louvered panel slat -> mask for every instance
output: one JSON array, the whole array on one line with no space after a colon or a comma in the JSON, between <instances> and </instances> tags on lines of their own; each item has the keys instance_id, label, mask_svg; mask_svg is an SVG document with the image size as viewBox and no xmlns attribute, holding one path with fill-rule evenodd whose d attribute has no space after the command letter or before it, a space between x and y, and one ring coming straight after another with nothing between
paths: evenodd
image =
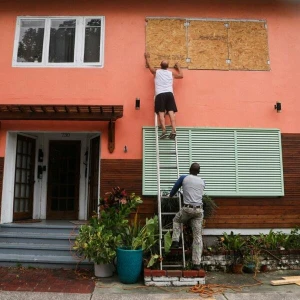
<instances>
[{"instance_id":1,"label":"louvered panel slat","mask_svg":"<svg viewBox=\"0 0 300 300\"><path fill-rule=\"evenodd\" d=\"M177 128L177 135L179 166L180 174L187 174L191 163L194 162L199 162L201 166L201 176L206 180L206 193L213 196L284 196L282 161L280 131L275 129L236 129L214 128ZM143 172L144 176L143 195L157 195L157 177L155 147L155 135L154 128L148 127L143 129L144 135L144 157ZM169 190L178 177L169 170L162 171L162 179L170 182L163 184L163 190ZM170 155L165 154L161 156L163 164L169 165L172 160ZM162 151L168 151L171 141L167 140L160 147Z\"/></svg>"}]
</instances>

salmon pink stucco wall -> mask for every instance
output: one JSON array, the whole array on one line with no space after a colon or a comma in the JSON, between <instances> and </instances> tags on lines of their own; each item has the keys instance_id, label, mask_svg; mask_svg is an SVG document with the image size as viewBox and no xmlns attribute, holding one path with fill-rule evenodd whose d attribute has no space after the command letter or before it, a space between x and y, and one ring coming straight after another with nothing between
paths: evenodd
<instances>
[{"instance_id":1,"label":"salmon pink stucco wall","mask_svg":"<svg viewBox=\"0 0 300 300\"><path fill-rule=\"evenodd\" d=\"M101 158L142 158L142 126L154 126L153 99L153 77L145 66L143 54L145 50L145 17L225 18L238 19L263 19L267 21L271 72L241 71L183 70L184 79L175 81L174 89L178 107L177 122L178 126L263 128L278 128L285 133L300 133L299 107L298 102L300 91L299 79L300 71L300 1L204 0L143 1L137 0L92 1L68 0L38 1L5 0L1 2L0 19L0 39L1 45L0 66L0 103L17 104L111 104L124 106L124 117L116 121L116 149L112 155L107 151L107 122L31 122L1 122L0 157L5 155L5 139L7 130L96 131L102 131ZM28 68L12 67L12 57L17 16L90 16L101 15L105 16L105 52L103 68ZM276 113L274 106L277 100L282 103L282 113ZM141 98L141 110L135 110L135 97ZM123 152L124 145L128 147L128 153Z\"/></svg>"}]
</instances>

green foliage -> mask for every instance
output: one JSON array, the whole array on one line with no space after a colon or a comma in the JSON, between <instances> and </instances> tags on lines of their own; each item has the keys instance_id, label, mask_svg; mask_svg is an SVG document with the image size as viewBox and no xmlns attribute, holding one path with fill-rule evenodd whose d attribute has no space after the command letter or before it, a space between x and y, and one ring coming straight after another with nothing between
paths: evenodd
<instances>
[{"instance_id":1,"label":"green foliage","mask_svg":"<svg viewBox=\"0 0 300 300\"><path fill-rule=\"evenodd\" d=\"M101 263L111 263L116 255L116 251L117 247L122 246L124 241L127 237L130 228L128 218L129 214L135 210L142 202L141 198L133 193L129 196L127 194L125 190L115 186L110 193L107 193L105 198L100 201L100 213L95 215L89 220L89 224L81 226L78 236L76 237L73 249L80 258L84 258L93 261L98 264Z\"/></svg>"},{"instance_id":2,"label":"green foliage","mask_svg":"<svg viewBox=\"0 0 300 300\"><path fill-rule=\"evenodd\" d=\"M111 263L116 255L116 248L121 245L122 241L120 235L116 235L113 231L108 229L103 225L99 221L95 227L95 222L93 222L94 225L83 225L80 229L79 234L76 238L73 248L77 253L78 255L91 261L93 261L97 264L104 263L102 264Z\"/></svg>"},{"instance_id":3,"label":"green foliage","mask_svg":"<svg viewBox=\"0 0 300 300\"><path fill-rule=\"evenodd\" d=\"M145 225L141 227L141 226L137 224L136 217L132 226L129 226L129 230L127 232L127 236L125 240L124 241L124 246L128 247L133 250L141 248L145 251L146 251L150 250L152 246L156 244L158 240L158 218L159 217L155 216L153 218L147 219Z\"/></svg>"},{"instance_id":4,"label":"green foliage","mask_svg":"<svg viewBox=\"0 0 300 300\"><path fill-rule=\"evenodd\" d=\"M207 219L213 216L215 213L217 209L217 206L213 199L209 196L205 194L204 193L202 200L203 202L204 218Z\"/></svg>"},{"instance_id":5,"label":"green foliage","mask_svg":"<svg viewBox=\"0 0 300 300\"><path fill-rule=\"evenodd\" d=\"M244 238L239 234L234 234L232 230L229 236L226 232L223 233L223 237L220 238L220 243L223 250L231 251L232 253L233 264L243 263L244 257L244 249L246 242Z\"/></svg>"}]
</instances>

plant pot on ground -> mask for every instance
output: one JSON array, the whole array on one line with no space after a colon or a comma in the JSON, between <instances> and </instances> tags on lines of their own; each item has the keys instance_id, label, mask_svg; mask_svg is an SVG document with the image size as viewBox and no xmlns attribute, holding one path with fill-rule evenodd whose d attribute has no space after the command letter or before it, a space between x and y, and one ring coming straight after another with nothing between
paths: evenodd
<instances>
[{"instance_id":1,"label":"plant pot on ground","mask_svg":"<svg viewBox=\"0 0 300 300\"><path fill-rule=\"evenodd\" d=\"M117 247L121 246L129 226L128 223L128 215L135 210L138 205L142 203L141 198L133 193L128 197L125 190L118 187L114 187L111 192L107 193L105 198L101 200L100 210L99 215L95 214L89 221L89 223L80 227L79 233L75 240L73 248L81 259L87 259L94 262L96 264L112 264L116 256ZM106 267L106 271L113 270L113 268ZM109 276L108 272L102 272L108 276ZM111 271L110 276L113 275Z\"/></svg>"},{"instance_id":2,"label":"plant pot on ground","mask_svg":"<svg viewBox=\"0 0 300 300\"><path fill-rule=\"evenodd\" d=\"M150 257L149 262L153 256L154 257L158 258L158 255L153 255L151 248L157 244L159 235L158 234L158 217L154 216L153 218L147 219L145 224L141 226L138 220L138 214L136 214L134 219L128 227L126 234L123 238L123 245L117 249L117 270L119 278L122 283L133 283L137 282L141 274L143 266L143 254L148 252L148 256Z\"/></svg>"}]
</instances>

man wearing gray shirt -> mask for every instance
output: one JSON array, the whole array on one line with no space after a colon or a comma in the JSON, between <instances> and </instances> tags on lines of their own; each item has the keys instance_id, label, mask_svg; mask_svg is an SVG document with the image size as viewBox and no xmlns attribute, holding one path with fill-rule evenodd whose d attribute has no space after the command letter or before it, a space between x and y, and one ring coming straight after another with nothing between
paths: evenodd
<instances>
[{"instance_id":1,"label":"man wearing gray shirt","mask_svg":"<svg viewBox=\"0 0 300 300\"><path fill-rule=\"evenodd\" d=\"M192 255L193 269L198 270L200 269L201 258L203 246L202 237L202 226L204 213L203 210L203 204L202 199L204 191L205 186L205 182L202 178L197 176L200 172L200 165L197 163L193 163L190 168L190 175L181 175L174 185L170 193L170 197L173 197L178 191L182 186L183 194L183 205L179 212L175 216L173 220L173 228L172 243L171 248L179 248L180 228L180 224L189 222L192 229L193 235Z\"/></svg>"}]
</instances>

